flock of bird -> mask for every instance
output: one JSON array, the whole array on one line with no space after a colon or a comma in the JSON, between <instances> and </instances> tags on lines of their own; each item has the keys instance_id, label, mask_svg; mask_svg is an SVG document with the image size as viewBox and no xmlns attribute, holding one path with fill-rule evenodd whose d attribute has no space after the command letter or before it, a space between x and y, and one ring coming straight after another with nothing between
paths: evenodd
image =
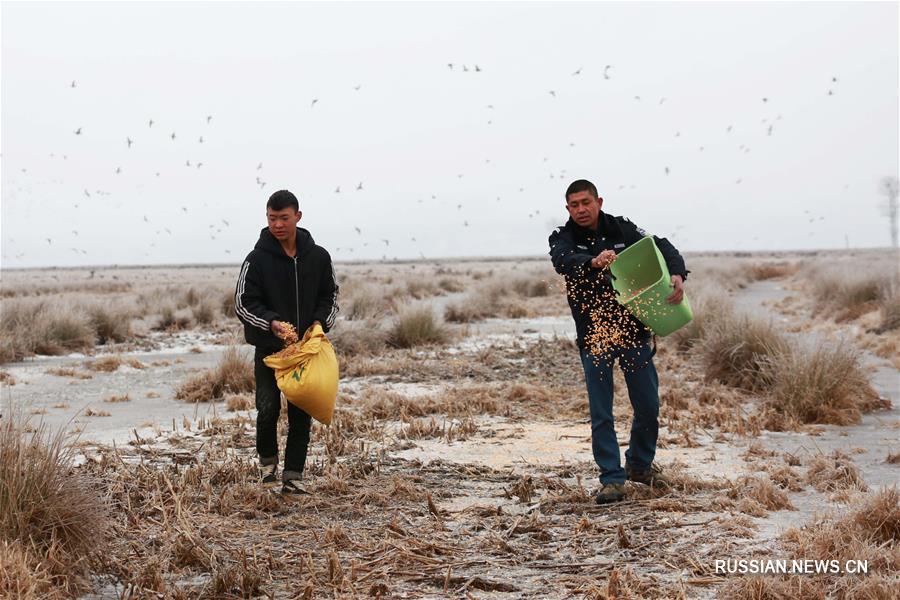
<instances>
[{"instance_id":1,"label":"flock of bird","mask_svg":"<svg viewBox=\"0 0 900 600\"><path fill-rule=\"evenodd\" d=\"M480 74L485 71L478 63L471 66L449 62L445 65L451 71ZM210 239L215 240L217 235L231 225L226 219L220 219L221 225L217 223L208 225ZM171 229L165 226L156 226L147 215L143 215L143 222L156 227L155 235L173 235ZM761 119L767 136L771 136L775 128L775 123L781 120L781 114L772 119ZM124 136L123 142L126 152L139 143L139 136L129 134ZM262 191L268 183L260 177L263 171L263 163L259 162L256 167L255 183ZM353 226L358 244L365 249L370 243L363 238L363 230L358 226ZM204 161L187 159L184 164L186 168L201 169L204 165ZM825 90L826 96L834 96L838 77L831 77L830 84ZM605 65L602 69L602 80L611 80L613 65ZM81 125L72 130L75 136L87 136L91 132ZM152 117L146 120L147 130L159 129L159 122ZM345 246L335 248L338 253L353 253L358 245ZM567 172L564 168L556 172L549 173L550 178L566 179ZM173 144L182 139L176 130L165 134ZM355 186L351 186L354 192L364 192L364 183L360 180ZM584 70L582 65L569 74L573 77L581 77ZM71 247L69 249L76 254L87 255L87 251L81 248ZM377 238L384 246L385 251L390 247L391 239ZM311 98L309 109L315 109L321 98ZM205 124L209 128L213 122L213 115L205 115ZM669 165L664 165L661 172L668 177L672 171ZM751 148L742 143L738 148L740 152L749 153ZM534 210L528 213L528 218L532 219L540 215L540 210ZM204 135L195 133L198 144L205 144ZM618 190L635 189L635 185L618 185ZM459 225L463 227L470 227L469 219L462 219ZM120 164L113 171L115 175L120 175L124 172ZM551 88L547 93L553 98L557 98L557 90ZM341 184L334 188L333 194L342 194ZM98 189L93 192L99 196L111 194ZM91 198L92 194L87 188L83 190L84 197ZM683 227L679 225L671 234L674 238ZM761 97L760 101L764 104L769 104L770 97ZM72 89L79 88L76 79L69 84ZM660 96L658 105L664 104L669 98ZM79 237L79 231L75 229L70 231L75 239ZM17 260L25 257L24 252L13 255ZM44 239L49 246L53 246L53 239L48 237ZM725 129L725 133L731 133L734 125L728 125ZM456 207L457 211L463 211L463 203L457 203ZM362 86L358 84L351 88L358 93ZM185 213L189 212L188 206L180 206L181 210ZM636 95L632 98L637 102L642 101L640 96ZM487 104L486 109L494 110L494 104ZM674 137L681 137L681 131L675 131ZM740 184L743 179L739 177L733 183ZM411 242L416 243L416 237L409 237ZM701 145L698 151L703 152L706 148ZM460 173L456 176L461 180L464 174ZM816 217L811 217L809 223L816 221ZM64 160L68 160L68 155L61 155ZM438 199L436 195L431 194L432 200ZM542 162L547 164L548 158L544 157ZM160 178L160 172L156 171L155 176ZM570 142L569 147L575 147L574 142ZM524 187L519 187L519 192L524 192ZM224 253L231 254L230 250L226 249ZM426 256L419 250L420 257ZM423 200L418 198L417 202L421 204ZM381 258L387 259L386 252ZM825 217L817 217L820 222ZM153 247L157 244L153 242L149 247ZM501 198L497 197L495 201L499 202ZM489 158L484 162L491 163ZM77 202L74 207L80 207ZM23 173L28 171L23 168Z\"/></svg>"}]
</instances>

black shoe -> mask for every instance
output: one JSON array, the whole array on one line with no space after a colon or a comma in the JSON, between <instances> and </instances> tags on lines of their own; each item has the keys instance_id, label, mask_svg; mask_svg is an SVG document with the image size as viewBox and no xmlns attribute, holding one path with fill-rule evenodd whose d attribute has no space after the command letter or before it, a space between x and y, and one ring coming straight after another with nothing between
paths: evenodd
<instances>
[{"instance_id":1,"label":"black shoe","mask_svg":"<svg viewBox=\"0 0 900 600\"><path fill-rule=\"evenodd\" d=\"M671 486L671 481L663 474L661 469L653 462L648 469L638 470L626 465L625 470L628 480L650 486L654 486L666 488Z\"/></svg>"},{"instance_id":2,"label":"black shoe","mask_svg":"<svg viewBox=\"0 0 900 600\"><path fill-rule=\"evenodd\" d=\"M266 486L274 484L278 481L276 476L277 470L277 464L273 464L267 465L261 465L261 483Z\"/></svg>"},{"instance_id":3,"label":"black shoe","mask_svg":"<svg viewBox=\"0 0 900 600\"><path fill-rule=\"evenodd\" d=\"M621 501L626 497L625 488L624 484L618 483L609 483L607 484L602 484L596 495L595 500L597 504L606 504Z\"/></svg>"},{"instance_id":4,"label":"black shoe","mask_svg":"<svg viewBox=\"0 0 900 600\"><path fill-rule=\"evenodd\" d=\"M304 488L300 479L292 479L283 482L281 493L285 494L300 495L305 495L310 493Z\"/></svg>"}]
</instances>

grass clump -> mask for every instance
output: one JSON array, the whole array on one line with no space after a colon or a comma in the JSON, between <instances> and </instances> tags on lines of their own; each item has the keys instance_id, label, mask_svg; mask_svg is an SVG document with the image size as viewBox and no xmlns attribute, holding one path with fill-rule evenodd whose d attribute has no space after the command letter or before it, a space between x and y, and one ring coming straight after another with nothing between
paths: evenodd
<instances>
[{"instance_id":1,"label":"grass clump","mask_svg":"<svg viewBox=\"0 0 900 600\"><path fill-rule=\"evenodd\" d=\"M216 367L207 370L187 380L176 392L176 398L190 402L208 402L223 399L226 393L236 394L253 392L255 388L255 379L252 359L244 355L236 347L230 347L225 351Z\"/></svg>"},{"instance_id":2,"label":"grass clump","mask_svg":"<svg viewBox=\"0 0 900 600\"><path fill-rule=\"evenodd\" d=\"M58 596L72 596L87 589L87 575L90 569L100 563L101 557L108 544L110 517L106 502L96 491L96 482L72 467L72 450L65 442L63 429L51 433L42 425L34 429L16 415L5 415L0 424L0 573L0 592L15 591L45 592L49 580Z\"/></svg>"},{"instance_id":3,"label":"grass clump","mask_svg":"<svg viewBox=\"0 0 900 600\"><path fill-rule=\"evenodd\" d=\"M401 348L410 348L422 345L446 343L449 339L449 333L445 326L436 318L431 308L427 306L407 307L400 310L393 324L388 332L387 343L391 346Z\"/></svg>"},{"instance_id":4,"label":"grass clump","mask_svg":"<svg viewBox=\"0 0 900 600\"><path fill-rule=\"evenodd\" d=\"M759 391L768 387L769 383L762 376L762 370L765 365L778 360L788 351L789 345L787 339L769 322L754 319L746 315L722 315L705 331L699 346L707 380L714 381L749 391Z\"/></svg>"},{"instance_id":5,"label":"grass clump","mask_svg":"<svg viewBox=\"0 0 900 600\"><path fill-rule=\"evenodd\" d=\"M783 428L794 423L807 424L811 423L845 425L859 422L862 413L881 408L889 408L890 403L880 399L871 385L861 366L858 352L842 341L836 344L820 345L813 347L793 347L776 355L762 357L761 367L762 379L768 389L765 402L769 414L768 421L770 428Z\"/></svg>"}]
</instances>

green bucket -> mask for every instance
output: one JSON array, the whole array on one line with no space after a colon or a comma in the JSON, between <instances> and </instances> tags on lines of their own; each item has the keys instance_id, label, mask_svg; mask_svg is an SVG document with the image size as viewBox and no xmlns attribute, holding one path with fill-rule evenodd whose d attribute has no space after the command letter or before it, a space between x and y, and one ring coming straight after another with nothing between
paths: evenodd
<instances>
[{"instance_id":1,"label":"green bucket","mask_svg":"<svg viewBox=\"0 0 900 600\"><path fill-rule=\"evenodd\" d=\"M645 325L659 336L666 336L690 322L693 318L691 309L686 293L679 304L666 304L666 299L674 290L669 272L663 257L651 236L647 236L621 252L610 266L612 277L612 284L617 294L618 301Z\"/></svg>"}]
</instances>

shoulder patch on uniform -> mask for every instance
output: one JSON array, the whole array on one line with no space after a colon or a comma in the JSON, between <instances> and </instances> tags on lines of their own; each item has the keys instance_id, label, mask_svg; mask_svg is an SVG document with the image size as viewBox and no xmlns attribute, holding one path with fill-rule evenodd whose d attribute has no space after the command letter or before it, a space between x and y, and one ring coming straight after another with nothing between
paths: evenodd
<instances>
[{"instance_id":1,"label":"shoulder patch on uniform","mask_svg":"<svg viewBox=\"0 0 900 600\"><path fill-rule=\"evenodd\" d=\"M642 236L646 236L648 235L646 231L643 229L639 227L635 226L637 232Z\"/></svg>"},{"instance_id":2,"label":"shoulder patch on uniform","mask_svg":"<svg viewBox=\"0 0 900 600\"><path fill-rule=\"evenodd\" d=\"M577 245L577 248L584 250L588 250L588 247L584 245Z\"/></svg>"}]
</instances>

